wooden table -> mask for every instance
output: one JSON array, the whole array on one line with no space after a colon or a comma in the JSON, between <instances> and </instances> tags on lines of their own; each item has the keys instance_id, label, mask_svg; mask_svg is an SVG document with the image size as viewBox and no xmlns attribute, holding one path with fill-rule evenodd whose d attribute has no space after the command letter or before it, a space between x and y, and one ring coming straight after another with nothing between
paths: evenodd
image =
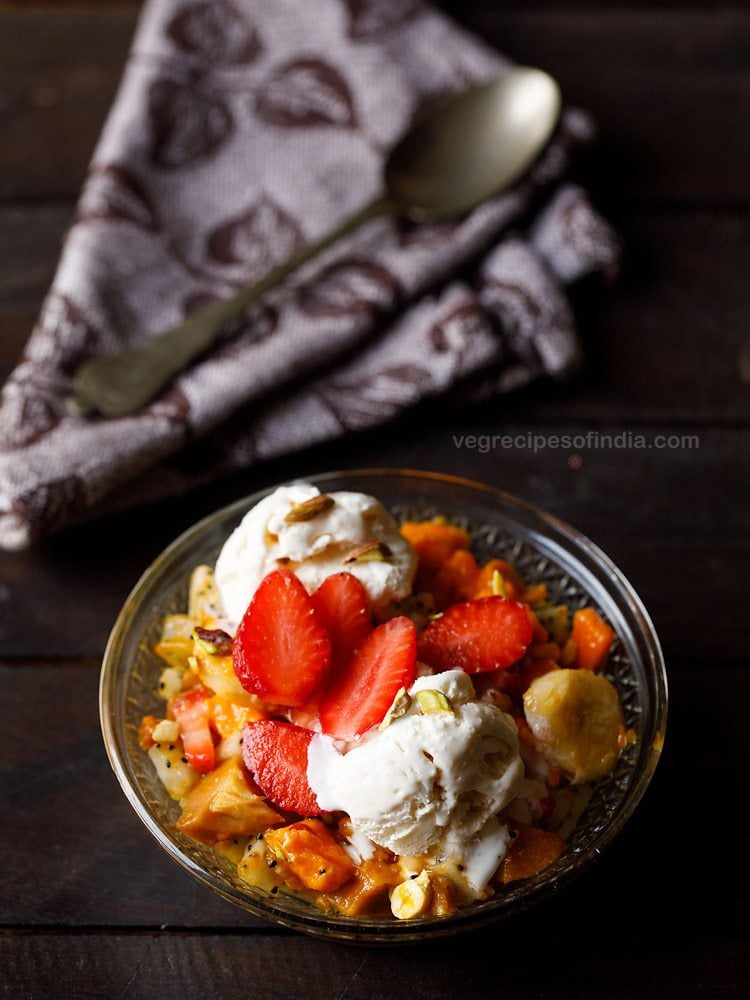
<instances>
[{"instance_id":1,"label":"wooden table","mask_svg":"<svg viewBox=\"0 0 750 1000\"><path fill-rule=\"evenodd\" d=\"M467 26L518 59L556 73L568 98L592 108L602 125L601 143L585 177L626 238L625 275L612 294L579 293L578 309L590 360L588 375L564 391L544 385L505 400L457 412L428 408L384 430L276 461L182 500L69 530L28 552L0 555L2 858L0 980L15 998L328 997L332 998L617 997L746 997L749 989L744 914L748 844L741 811L746 804L748 598L742 586L750 565L748 524L750 343L747 317L750 262L750 12L745 4L679 0L627 0L618 6L583 0L526 0L522 3L456 1L446 4ZM111 774L98 732L97 689L99 659L114 615L142 568L181 528L230 499L294 474L379 464L443 470L493 483L549 508L588 534L613 557L645 599L665 646L671 685L671 715L665 754L651 789L627 831L596 865L558 898L504 925L429 947L375 950L325 943L253 919L215 897L167 859L138 822ZM0 375L6 376L22 347L51 276L87 162L116 86L135 21L137 4L13 3L0 14ZM697 436L698 447L580 450L583 466L571 469L568 450L459 450L452 435L524 431Z\"/></svg>"}]
</instances>

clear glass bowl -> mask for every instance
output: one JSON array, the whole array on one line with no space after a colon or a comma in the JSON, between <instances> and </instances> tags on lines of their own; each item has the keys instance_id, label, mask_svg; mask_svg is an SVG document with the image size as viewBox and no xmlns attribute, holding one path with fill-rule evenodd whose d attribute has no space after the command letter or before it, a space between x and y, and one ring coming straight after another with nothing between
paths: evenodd
<instances>
[{"instance_id":1,"label":"clear glass bowl","mask_svg":"<svg viewBox=\"0 0 750 1000\"><path fill-rule=\"evenodd\" d=\"M166 795L136 737L143 714L159 714L163 707L155 692L163 663L152 653L164 615L185 610L190 571L199 563L213 563L225 539L249 508L272 490L264 490L216 512L181 535L148 568L128 598L114 626L104 656L100 688L100 712L105 745L113 770L139 817L166 852L202 882L247 911L300 931L349 941L404 942L453 934L509 916L550 894L588 866L624 826L649 784L663 745L667 711L667 681L660 647L652 624L638 596L610 559L585 537L550 514L501 491L457 477L431 473L385 469L330 473L310 478L322 491L349 490L373 494L400 519L430 517L440 513L471 530L475 554L481 559L497 556L508 559L528 581L547 582L553 601L567 603L572 610L589 603L603 611L619 636L605 671L620 691L627 726L634 728L638 740L624 751L613 773L597 784L592 798L560 860L533 878L500 889L496 897L445 917L399 921L380 918L332 916L292 896L266 896L238 879L234 865L219 853L184 836L175 827L180 808Z\"/></svg>"}]
</instances>

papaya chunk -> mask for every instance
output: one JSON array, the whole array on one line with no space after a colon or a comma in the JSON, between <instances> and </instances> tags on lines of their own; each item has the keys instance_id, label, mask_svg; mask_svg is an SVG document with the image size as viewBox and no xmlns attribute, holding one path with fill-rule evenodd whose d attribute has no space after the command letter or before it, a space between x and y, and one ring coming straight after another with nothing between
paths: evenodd
<instances>
[{"instance_id":1,"label":"papaya chunk","mask_svg":"<svg viewBox=\"0 0 750 1000\"><path fill-rule=\"evenodd\" d=\"M290 825L268 831L265 835L266 850L286 866L306 888L323 892L336 890L352 877L355 870L353 862L320 819L307 819Z\"/></svg>"},{"instance_id":2,"label":"papaya chunk","mask_svg":"<svg viewBox=\"0 0 750 1000\"><path fill-rule=\"evenodd\" d=\"M499 881L504 884L532 877L552 864L561 854L565 846L564 841L556 833L514 822L512 829L516 836L501 865L498 874Z\"/></svg>"},{"instance_id":3,"label":"papaya chunk","mask_svg":"<svg viewBox=\"0 0 750 1000\"><path fill-rule=\"evenodd\" d=\"M232 838L246 836L265 831L269 826L282 821L282 817L259 795L250 788L245 778L239 757L230 757L211 772L205 775L186 797L182 814L177 822L178 829L203 843L213 845Z\"/></svg>"}]
</instances>

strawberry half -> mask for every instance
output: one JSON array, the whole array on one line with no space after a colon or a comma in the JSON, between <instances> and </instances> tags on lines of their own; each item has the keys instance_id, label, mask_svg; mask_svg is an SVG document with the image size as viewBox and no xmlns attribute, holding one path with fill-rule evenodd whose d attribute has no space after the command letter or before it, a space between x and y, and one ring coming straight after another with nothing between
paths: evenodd
<instances>
[{"instance_id":1,"label":"strawberry half","mask_svg":"<svg viewBox=\"0 0 750 1000\"><path fill-rule=\"evenodd\" d=\"M349 738L359 735L382 720L399 689L410 685L416 676L416 630L410 619L401 616L384 623L372 631L343 670L340 676L324 694L320 708L320 719L323 732L338 738Z\"/></svg>"},{"instance_id":2,"label":"strawberry half","mask_svg":"<svg viewBox=\"0 0 750 1000\"><path fill-rule=\"evenodd\" d=\"M171 711L180 728L180 733L186 758L190 766L202 773L212 771L217 764L215 749L209 725L210 714L206 690L198 686L180 695L171 702Z\"/></svg>"},{"instance_id":3,"label":"strawberry half","mask_svg":"<svg viewBox=\"0 0 750 1000\"><path fill-rule=\"evenodd\" d=\"M294 812L304 816L316 816L322 814L315 795L308 783L306 774L309 743L313 736L313 732L288 723L271 720L259 720L245 724L242 735L242 754L245 765L262 791L273 804L282 809Z\"/></svg>"},{"instance_id":4,"label":"strawberry half","mask_svg":"<svg viewBox=\"0 0 750 1000\"><path fill-rule=\"evenodd\" d=\"M311 598L320 622L328 633L331 644L331 667L329 677L329 684L336 680L357 649L362 645L372 629L371 610L368 595L362 583L351 573L341 572L327 577Z\"/></svg>"},{"instance_id":5,"label":"strawberry half","mask_svg":"<svg viewBox=\"0 0 750 1000\"><path fill-rule=\"evenodd\" d=\"M233 643L233 666L239 681L246 690L273 704L292 707L305 704L321 684L328 669L330 658L330 641L318 618L310 598L303 585L292 572L277 570L268 574L261 582L241 622Z\"/></svg>"},{"instance_id":6,"label":"strawberry half","mask_svg":"<svg viewBox=\"0 0 750 1000\"><path fill-rule=\"evenodd\" d=\"M532 639L533 629L523 604L500 596L490 596L454 605L445 611L441 617L431 622L419 638L419 657L437 672L459 668L470 674L505 668L520 660Z\"/></svg>"}]
</instances>

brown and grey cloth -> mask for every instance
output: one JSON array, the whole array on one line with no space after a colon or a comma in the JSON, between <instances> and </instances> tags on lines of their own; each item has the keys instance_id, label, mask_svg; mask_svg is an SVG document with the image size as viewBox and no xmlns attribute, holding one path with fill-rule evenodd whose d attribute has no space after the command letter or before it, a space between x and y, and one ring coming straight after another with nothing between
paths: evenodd
<instances>
[{"instance_id":1,"label":"brown and grey cloth","mask_svg":"<svg viewBox=\"0 0 750 1000\"><path fill-rule=\"evenodd\" d=\"M388 218L372 222L313 262L247 314L234 335L184 373L159 399L137 414L116 419L75 417L66 408L73 372L84 359L135 344L178 322L191 311L255 279L365 203L377 192L383 155L418 112L438 97L500 73L509 62L427 5L411 0L151 0L145 5L121 87L98 145L54 281L22 359L4 387L0 407L0 545L16 549L72 520L185 491L231 471L335 436L380 424L419 401L440 394L485 395L515 388L544 373L563 379L580 365L580 349L564 286L594 271L614 266L618 241L580 188L564 181L573 149L591 139L592 122L579 110L567 109L556 135L532 171L511 190L455 222L417 226Z\"/></svg>"}]
</instances>

